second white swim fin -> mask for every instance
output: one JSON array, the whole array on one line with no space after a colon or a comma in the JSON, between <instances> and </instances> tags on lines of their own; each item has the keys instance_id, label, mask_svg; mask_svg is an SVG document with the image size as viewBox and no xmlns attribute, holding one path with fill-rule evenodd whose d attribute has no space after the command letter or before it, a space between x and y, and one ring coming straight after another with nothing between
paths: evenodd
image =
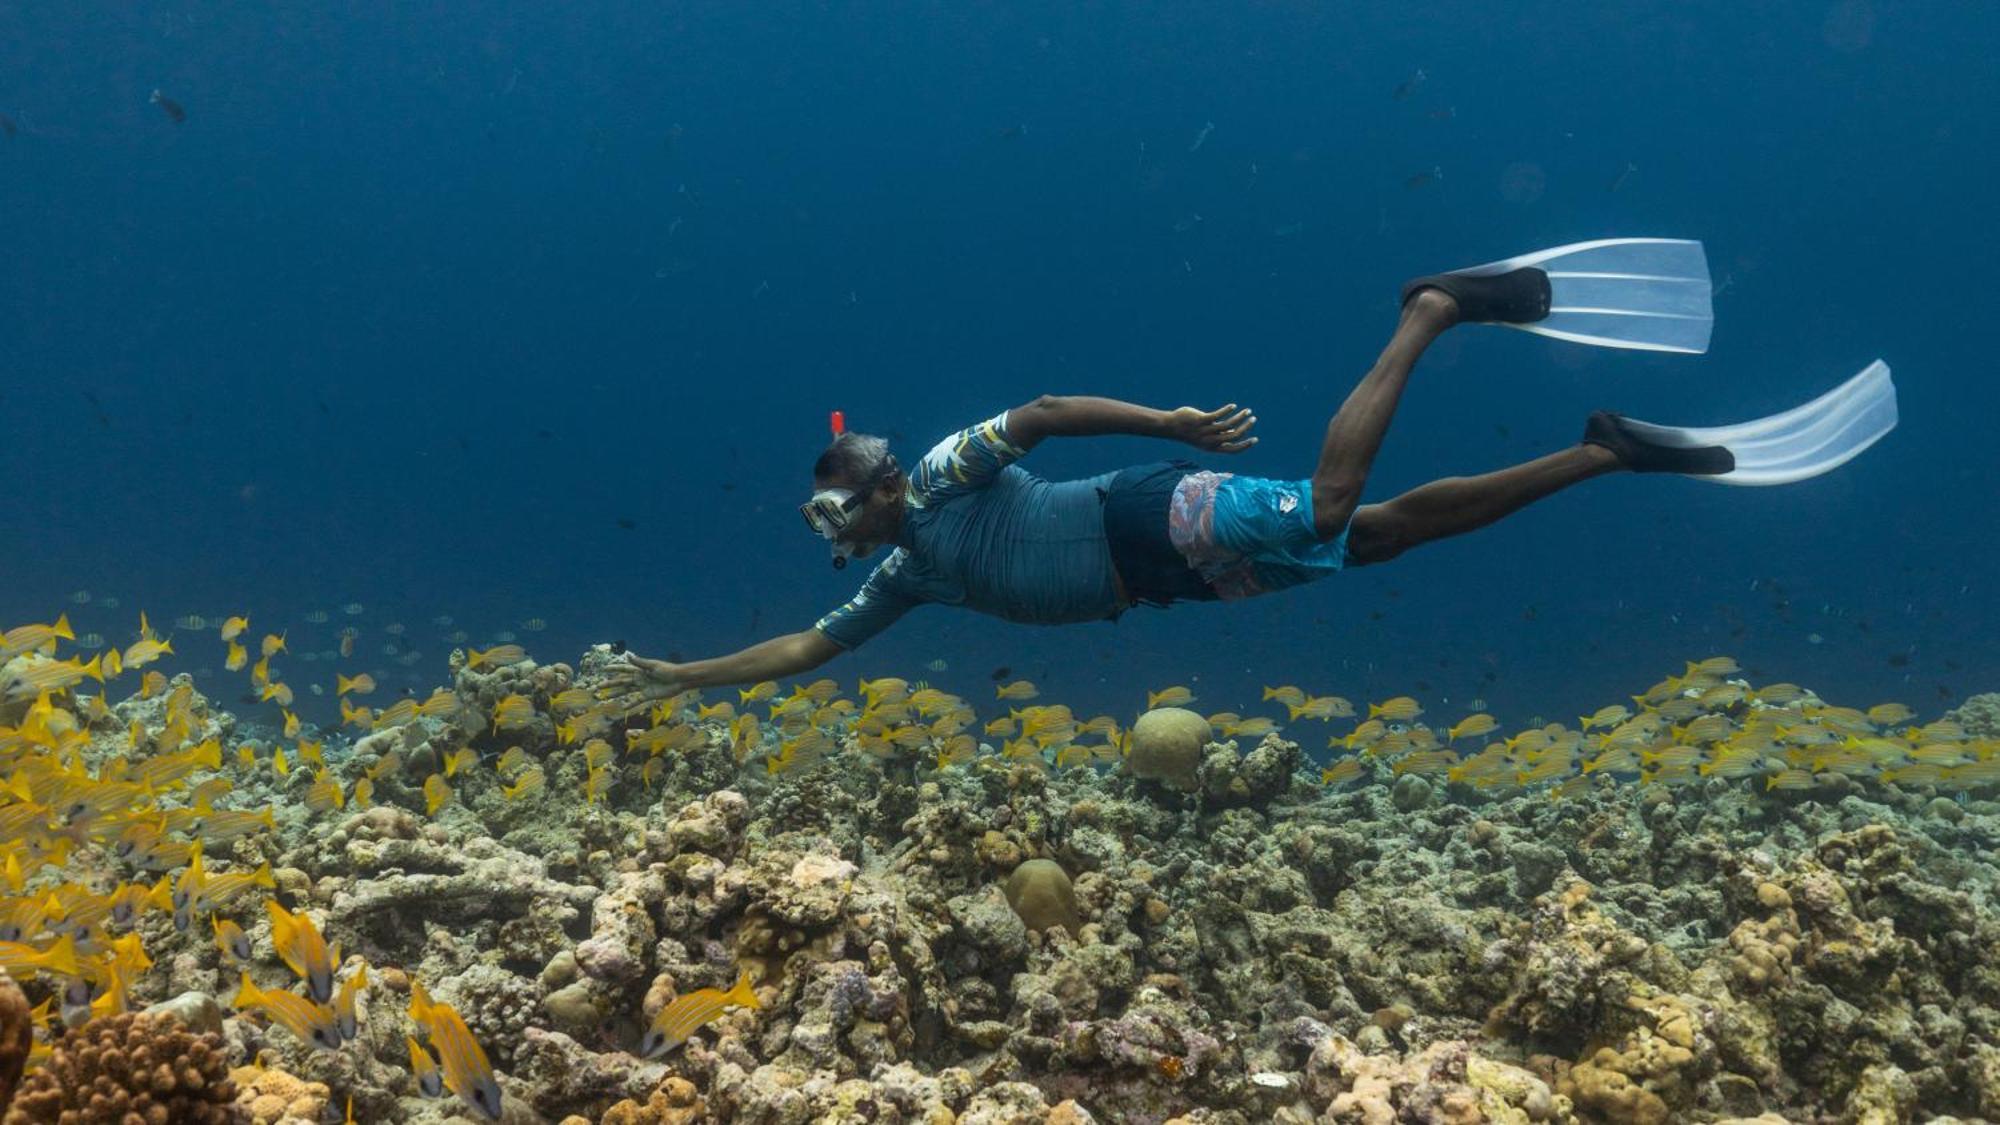
<instances>
[{"instance_id":1,"label":"second white swim fin","mask_svg":"<svg viewBox=\"0 0 2000 1125\"><path fill-rule=\"evenodd\" d=\"M1843 384L1803 405L1775 415L1738 424L1710 427L1671 427L1604 412L1591 416L1583 441L1613 449L1628 468L1644 472L1674 472L1721 484L1752 486L1778 485L1806 479L1831 471L1859 455L1895 427L1899 416L1890 366L1879 359Z\"/></svg>"}]
</instances>

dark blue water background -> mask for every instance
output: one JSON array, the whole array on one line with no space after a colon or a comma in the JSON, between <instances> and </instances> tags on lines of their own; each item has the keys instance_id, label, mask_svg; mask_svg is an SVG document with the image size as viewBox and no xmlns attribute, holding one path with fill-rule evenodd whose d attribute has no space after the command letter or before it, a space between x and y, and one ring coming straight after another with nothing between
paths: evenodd
<instances>
[{"instance_id":1,"label":"dark blue water background","mask_svg":"<svg viewBox=\"0 0 2000 1125\"><path fill-rule=\"evenodd\" d=\"M1436 475L1489 469L1566 444L1599 406L1666 422L1717 423L1783 409L1886 356L1902 387L1902 429L1834 476L1767 491L1638 478L1597 481L1483 533L1258 603L1131 612L1119 623L1039 630L929 607L830 671L842 678L901 672L982 698L995 667L1041 680L1049 697L1130 713L1144 689L1191 682L1209 710L1253 703L1258 684L1288 682L1363 699L1413 691L1446 718L1481 697L1510 722L1589 710L1713 652L1855 704L1902 698L1930 714L1962 693L2000 688L1995 374L1985 308L2000 240L1990 214L2000 132L2000 7L1960 4L1506 4L528 4L280 6L106 3L0 4L0 197L1 623L54 617L124 642L137 618L244 611L312 651L357 624L360 657L392 690L441 682L450 627L484 640L509 629L547 660L614 637L650 654L708 655L810 624L866 572L835 573L794 514L833 407L913 458L943 433L1046 392L1111 394L1161 406L1251 403L1265 441L1229 467L1270 477L1308 474L1327 418L1386 337L1403 277L1579 239L1640 233L1704 238L1720 289L1714 350L1702 359L1586 349L1488 328L1455 332L1419 369L1369 489L1379 499ZM1048 476L1080 475L1174 452L1124 439L1047 443L1030 466ZM182 629L178 667L219 670L222 644ZM147 98L155 87L187 108L178 126ZM331 681L331 666L291 664L291 682Z\"/></svg>"}]
</instances>

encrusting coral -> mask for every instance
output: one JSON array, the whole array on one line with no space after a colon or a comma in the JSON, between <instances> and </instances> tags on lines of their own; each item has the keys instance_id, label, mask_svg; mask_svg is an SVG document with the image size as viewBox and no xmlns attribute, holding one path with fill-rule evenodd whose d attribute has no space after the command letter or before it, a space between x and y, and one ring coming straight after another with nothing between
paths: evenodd
<instances>
[{"instance_id":1,"label":"encrusting coral","mask_svg":"<svg viewBox=\"0 0 2000 1125\"><path fill-rule=\"evenodd\" d=\"M68 1125L218 1125L246 1122L249 1116L235 1102L236 1089L230 1078L221 1037L192 1034L170 1017L126 1013L92 1020L58 1038L49 1059L22 1084L4 1119L6 1125L58 1123Z\"/></svg>"}]
</instances>

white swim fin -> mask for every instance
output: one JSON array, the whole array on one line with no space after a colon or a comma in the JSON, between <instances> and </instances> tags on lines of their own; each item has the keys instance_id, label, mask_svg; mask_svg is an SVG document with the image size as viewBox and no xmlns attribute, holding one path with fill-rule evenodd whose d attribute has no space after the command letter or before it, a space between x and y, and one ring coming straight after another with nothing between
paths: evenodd
<instances>
[{"instance_id":1,"label":"white swim fin","mask_svg":"<svg viewBox=\"0 0 2000 1125\"><path fill-rule=\"evenodd\" d=\"M1597 346L1698 354L1707 351L1713 326L1712 287L1703 246L1699 241L1655 238L1620 238L1576 243L1410 281L1403 290L1405 302L1419 288L1438 288L1455 298L1465 321L1500 324L1559 339Z\"/></svg>"},{"instance_id":2,"label":"white swim fin","mask_svg":"<svg viewBox=\"0 0 2000 1125\"><path fill-rule=\"evenodd\" d=\"M1602 412L1591 417L1583 441L1613 449L1630 469L1645 472L1675 472L1726 485L1763 486L1790 483L1827 473L1854 458L1892 430L1899 421L1896 394L1889 365L1879 359L1846 382L1806 404L1778 414L1743 423L1712 427L1671 427Z\"/></svg>"}]
</instances>

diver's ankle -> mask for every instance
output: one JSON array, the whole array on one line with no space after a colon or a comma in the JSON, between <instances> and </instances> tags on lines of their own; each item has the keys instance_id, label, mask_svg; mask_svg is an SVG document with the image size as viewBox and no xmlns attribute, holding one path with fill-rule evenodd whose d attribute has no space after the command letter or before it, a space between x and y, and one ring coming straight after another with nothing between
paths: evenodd
<instances>
[{"instance_id":1,"label":"diver's ankle","mask_svg":"<svg viewBox=\"0 0 2000 1125\"><path fill-rule=\"evenodd\" d=\"M1433 324L1440 329L1447 328L1458 323L1460 318L1458 303L1451 295L1438 288L1425 286L1411 295L1404 303L1405 316Z\"/></svg>"}]
</instances>

